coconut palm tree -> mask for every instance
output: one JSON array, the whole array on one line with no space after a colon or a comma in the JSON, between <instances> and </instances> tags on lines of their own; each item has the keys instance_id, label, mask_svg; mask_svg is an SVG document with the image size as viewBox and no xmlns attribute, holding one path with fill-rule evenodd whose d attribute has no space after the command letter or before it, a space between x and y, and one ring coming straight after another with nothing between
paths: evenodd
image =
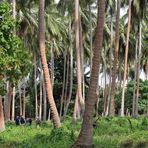
<instances>
[{"instance_id":1,"label":"coconut palm tree","mask_svg":"<svg viewBox=\"0 0 148 148\"><path fill-rule=\"evenodd\" d=\"M115 48L114 59L113 74L112 83L111 92L111 96L110 109L110 113L108 113L112 116L114 116L115 112L114 101L115 92L116 84L116 80L117 66L118 57L119 43L119 23L120 9L120 0L117 0L117 5L116 20L116 39L115 43L116 41L115 45L116 43Z\"/></svg>"},{"instance_id":2,"label":"coconut palm tree","mask_svg":"<svg viewBox=\"0 0 148 148\"><path fill-rule=\"evenodd\" d=\"M128 54L129 42L129 38L131 23L131 0L129 0L129 4L128 7L129 5L128 12L128 26L127 30L126 43L125 53L124 64L124 75L122 88L122 92L121 105L121 116L124 116L124 102L125 88L126 79L127 69L127 64Z\"/></svg>"},{"instance_id":3,"label":"coconut palm tree","mask_svg":"<svg viewBox=\"0 0 148 148\"><path fill-rule=\"evenodd\" d=\"M52 91L52 87L49 73L46 57L45 50L45 31L44 14L44 8L45 2L44 0L40 0L39 3L39 45L40 49L41 59L43 70L45 80L46 90L47 95L49 102L53 117L54 124L55 128L59 128L60 126L60 120L57 110L54 100Z\"/></svg>"},{"instance_id":4,"label":"coconut palm tree","mask_svg":"<svg viewBox=\"0 0 148 148\"><path fill-rule=\"evenodd\" d=\"M92 147L93 126L93 113L95 104L98 96L97 94L98 88L99 70L101 54L101 51L103 39L104 18L105 4L104 0L98 0L98 9L97 26L96 31L95 46L93 54L92 72L91 73L90 84L89 89L88 96L86 100L86 104L85 109L82 126L80 134L77 140L73 146L72 146L73 148L80 147Z\"/></svg>"}]
</instances>

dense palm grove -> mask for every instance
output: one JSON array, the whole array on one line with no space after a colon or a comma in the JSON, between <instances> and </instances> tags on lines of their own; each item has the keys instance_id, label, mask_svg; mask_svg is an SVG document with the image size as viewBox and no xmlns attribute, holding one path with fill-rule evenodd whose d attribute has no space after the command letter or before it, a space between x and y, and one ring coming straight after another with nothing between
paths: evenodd
<instances>
[{"instance_id":1,"label":"dense palm grove","mask_svg":"<svg viewBox=\"0 0 148 148\"><path fill-rule=\"evenodd\" d=\"M27 1L15 0L9 1L0 1L0 132L5 131L5 125L9 122L14 122L16 116L22 116L25 118L38 118L43 121L52 120L55 128L61 128L62 124L68 117L75 124L82 121L81 129L78 138L74 138L74 143L71 147L76 148L80 147L87 148L93 147L93 130L102 116L102 121L100 121L100 129L103 129L103 123L107 125L105 120L110 120L114 117L113 122L117 119L113 116L121 116L123 118L119 118L120 125L125 122L124 117L129 123L132 131L133 127L131 120L133 121L141 116L148 117L148 26L148 4L147 0L104 0L87 0L75 0L71 1L67 0L52 1L38 0ZM144 125L148 125L148 121L144 117ZM95 134L98 129L94 129Z\"/></svg>"}]
</instances>

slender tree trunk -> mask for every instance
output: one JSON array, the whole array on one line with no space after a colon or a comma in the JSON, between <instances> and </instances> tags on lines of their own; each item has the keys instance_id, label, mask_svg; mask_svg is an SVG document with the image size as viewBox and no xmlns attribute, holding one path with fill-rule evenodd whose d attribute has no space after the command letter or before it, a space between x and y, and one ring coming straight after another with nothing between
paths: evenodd
<instances>
[{"instance_id":1,"label":"slender tree trunk","mask_svg":"<svg viewBox=\"0 0 148 148\"><path fill-rule=\"evenodd\" d=\"M91 12L92 14L91 10L91 6L89 4L89 20L90 34L90 72L91 74L92 64L92 59L93 55L92 46L92 16Z\"/></svg>"},{"instance_id":2,"label":"slender tree trunk","mask_svg":"<svg viewBox=\"0 0 148 148\"><path fill-rule=\"evenodd\" d=\"M77 91L74 105L73 118L74 121L78 120L77 119L77 114L78 110L79 106L78 108L79 105L78 100L78 91Z\"/></svg>"},{"instance_id":3,"label":"slender tree trunk","mask_svg":"<svg viewBox=\"0 0 148 148\"><path fill-rule=\"evenodd\" d=\"M119 78L118 89L121 89L122 85L122 63L120 59L119 62Z\"/></svg>"},{"instance_id":4,"label":"slender tree trunk","mask_svg":"<svg viewBox=\"0 0 148 148\"><path fill-rule=\"evenodd\" d=\"M26 106L26 85L24 81L23 95L23 116L25 119Z\"/></svg>"},{"instance_id":5,"label":"slender tree trunk","mask_svg":"<svg viewBox=\"0 0 148 148\"><path fill-rule=\"evenodd\" d=\"M19 82L19 94L20 106L20 116L22 116L22 102L21 89L21 84Z\"/></svg>"},{"instance_id":6,"label":"slender tree trunk","mask_svg":"<svg viewBox=\"0 0 148 148\"><path fill-rule=\"evenodd\" d=\"M37 81L36 83L37 79L36 81L37 73L37 67L36 66L37 62L36 57L37 59L36 51L34 48L34 89L35 93L34 91L35 95L34 93L35 97L35 116L37 119L38 115L38 103L37 90Z\"/></svg>"},{"instance_id":7,"label":"slender tree trunk","mask_svg":"<svg viewBox=\"0 0 148 148\"><path fill-rule=\"evenodd\" d=\"M103 83L105 87L104 88L102 102L102 110L103 110L102 114L104 117L106 109L106 104L107 92L107 88L106 77L107 73L106 75L106 68L107 70L106 65L106 50L104 47L104 52L102 53L103 65L104 66L102 66L104 70L103 74L104 72L103 79L105 80L104 83ZM104 54L103 55L103 53L104 53Z\"/></svg>"},{"instance_id":8,"label":"slender tree trunk","mask_svg":"<svg viewBox=\"0 0 148 148\"><path fill-rule=\"evenodd\" d=\"M41 121L42 119L42 100L43 94L42 89L43 91L42 87L43 89L43 83L42 78L43 80L43 72L41 68L40 81L40 100L39 113L39 117ZM40 65L41 65L41 64L40 63Z\"/></svg>"},{"instance_id":9,"label":"slender tree trunk","mask_svg":"<svg viewBox=\"0 0 148 148\"><path fill-rule=\"evenodd\" d=\"M112 52L113 40L113 23L112 12L111 15L111 22L110 27L111 31L110 40L110 45L109 58L110 64L109 79L109 91L107 101L106 111L105 116L108 116L109 114L110 102L111 92L111 88L112 74L112 58L113 50Z\"/></svg>"},{"instance_id":10,"label":"slender tree trunk","mask_svg":"<svg viewBox=\"0 0 148 148\"><path fill-rule=\"evenodd\" d=\"M43 83L43 97L44 107L43 120L46 121L47 113L47 103L46 90L45 86L44 75L42 79ZM42 72L43 74L43 69Z\"/></svg>"},{"instance_id":11,"label":"slender tree trunk","mask_svg":"<svg viewBox=\"0 0 148 148\"><path fill-rule=\"evenodd\" d=\"M127 31L126 46L125 52L124 65L124 75L122 88L122 92L121 105L121 116L124 116L124 102L125 88L126 79L127 69L127 61L128 55L129 41L130 28L131 24L131 0L129 0L129 4L128 19L128 26Z\"/></svg>"},{"instance_id":12,"label":"slender tree trunk","mask_svg":"<svg viewBox=\"0 0 148 148\"><path fill-rule=\"evenodd\" d=\"M137 51L138 45L138 41L136 38L136 44L135 57L135 66L134 79L134 86L133 97L132 110L132 115L134 118L135 114L135 94L136 88L136 84L137 80L136 82L137 75L136 77L137 73Z\"/></svg>"},{"instance_id":13,"label":"slender tree trunk","mask_svg":"<svg viewBox=\"0 0 148 148\"><path fill-rule=\"evenodd\" d=\"M15 87L13 87L13 92L12 105L12 120L14 123L15 113Z\"/></svg>"},{"instance_id":14,"label":"slender tree trunk","mask_svg":"<svg viewBox=\"0 0 148 148\"><path fill-rule=\"evenodd\" d=\"M77 140L73 146L71 147L75 148L82 147L87 147L92 148L93 146L92 141L93 143L93 113L95 104L98 96L97 94L99 75L99 70L100 62L101 56L100 58L102 48L103 36L104 17L105 5L105 1L103 0L98 0L98 11L97 24L95 42L95 46L93 60L92 67L92 71L90 80L90 84L88 93L88 97L86 100L86 104L85 109L82 126L80 134Z\"/></svg>"},{"instance_id":15,"label":"slender tree trunk","mask_svg":"<svg viewBox=\"0 0 148 148\"><path fill-rule=\"evenodd\" d=\"M44 6L45 2L44 0L39 0L39 43L41 58L43 69L45 81L46 89L47 94L50 106L51 111L53 116L53 120L55 128L59 128L61 124L60 121L60 120L57 109L55 103L53 96L51 81L49 73L45 51L45 27L44 12L45 14L44 10Z\"/></svg>"},{"instance_id":16,"label":"slender tree trunk","mask_svg":"<svg viewBox=\"0 0 148 148\"><path fill-rule=\"evenodd\" d=\"M84 73L84 66L83 68L84 62L84 55L83 40L82 25L81 17L80 12L80 6L79 8L79 39L80 53L81 68L81 76L82 74L81 78L82 76L81 80L82 78L81 84L82 82L81 86L83 90L82 89L83 94L82 92L83 96L82 94L84 101L85 99L85 88Z\"/></svg>"},{"instance_id":17,"label":"slender tree trunk","mask_svg":"<svg viewBox=\"0 0 148 148\"><path fill-rule=\"evenodd\" d=\"M63 76L63 80L62 93L60 105L60 118L62 116L63 104L64 100L65 88L65 84L66 78L65 80L66 76L66 57L67 53L65 50L64 55L64 71L63 69L64 73Z\"/></svg>"},{"instance_id":18,"label":"slender tree trunk","mask_svg":"<svg viewBox=\"0 0 148 148\"><path fill-rule=\"evenodd\" d=\"M72 44L72 40L71 33L72 35L71 30L71 22L70 20L69 27L69 33L70 47L70 84L69 93L66 106L64 112L64 117L67 113L68 109L72 95L73 81L73 53Z\"/></svg>"},{"instance_id":19,"label":"slender tree trunk","mask_svg":"<svg viewBox=\"0 0 148 148\"><path fill-rule=\"evenodd\" d=\"M51 116L50 118L51 114L51 111L49 107L48 116L48 121L50 121Z\"/></svg>"},{"instance_id":20,"label":"slender tree trunk","mask_svg":"<svg viewBox=\"0 0 148 148\"><path fill-rule=\"evenodd\" d=\"M11 85L8 81L9 84L6 85L8 85L7 88L7 94L4 101L4 117L6 123L9 119L10 121L10 108L11 100L12 90Z\"/></svg>"},{"instance_id":21,"label":"slender tree trunk","mask_svg":"<svg viewBox=\"0 0 148 148\"><path fill-rule=\"evenodd\" d=\"M115 94L116 82L117 65L118 57L119 43L119 24L120 10L120 0L117 0L117 5L116 20L116 39L115 43L116 41L115 45L116 43L115 47L114 60L113 72L112 81L112 85L111 89L112 87L111 95L110 110L110 116L114 116L115 115L114 98Z\"/></svg>"},{"instance_id":22,"label":"slender tree trunk","mask_svg":"<svg viewBox=\"0 0 148 148\"><path fill-rule=\"evenodd\" d=\"M136 118L138 115L138 108L139 94L139 82L140 72L140 68L141 54L141 43L142 45L141 39L142 35L141 28L141 20L139 23L139 44L138 57L137 71L137 85L136 96L136 100L135 113Z\"/></svg>"},{"instance_id":23,"label":"slender tree trunk","mask_svg":"<svg viewBox=\"0 0 148 148\"><path fill-rule=\"evenodd\" d=\"M64 101L64 111L66 106L68 100L67 95L68 90L68 86L69 74L69 54L67 54L67 66L66 79L65 88Z\"/></svg>"},{"instance_id":24,"label":"slender tree trunk","mask_svg":"<svg viewBox=\"0 0 148 148\"><path fill-rule=\"evenodd\" d=\"M78 96L82 111L82 115L84 111L84 100L82 94L82 74L81 61L80 46L79 42L80 38L80 28L79 26L80 22L79 24L80 19L79 14L79 0L75 0L75 28L76 44L76 55L77 71L77 81L78 85L77 83L78 87Z\"/></svg>"},{"instance_id":25,"label":"slender tree trunk","mask_svg":"<svg viewBox=\"0 0 148 148\"><path fill-rule=\"evenodd\" d=\"M13 17L15 21L16 18L16 0L12 0L13 13Z\"/></svg>"},{"instance_id":26,"label":"slender tree trunk","mask_svg":"<svg viewBox=\"0 0 148 148\"><path fill-rule=\"evenodd\" d=\"M3 112L2 100L2 96L0 96L0 133L4 131L5 129L4 117Z\"/></svg>"},{"instance_id":27,"label":"slender tree trunk","mask_svg":"<svg viewBox=\"0 0 148 148\"><path fill-rule=\"evenodd\" d=\"M51 45L51 78L52 90L53 92L54 79L54 56L53 45Z\"/></svg>"}]
</instances>

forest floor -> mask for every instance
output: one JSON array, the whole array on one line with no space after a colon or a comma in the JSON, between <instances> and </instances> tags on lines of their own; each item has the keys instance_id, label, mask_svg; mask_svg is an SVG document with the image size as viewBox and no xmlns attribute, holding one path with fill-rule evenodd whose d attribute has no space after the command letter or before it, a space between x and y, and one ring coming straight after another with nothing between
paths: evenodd
<instances>
[{"instance_id":1,"label":"forest floor","mask_svg":"<svg viewBox=\"0 0 148 148\"><path fill-rule=\"evenodd\" d=\"M80 121L74 124L71 118L67 117L65 121L62 123L62 127L58 129L53 129L53 127L52 122L42 122L40 128L36 128L34 121L32 127L26 126L22 126L16 127L15 124L10 123L6 125L6 130L2 133L0 133L0 148L69 148L70 146L74 141L78 135L80 130L81 125ZM148 148L148 117L141 117L137 119L133 119L128 117L121 118L123 117L115 117L113 118L101 118L97 121L96 126L94 129L94 140L95 148Z\"/></svg>"}]
</instances>

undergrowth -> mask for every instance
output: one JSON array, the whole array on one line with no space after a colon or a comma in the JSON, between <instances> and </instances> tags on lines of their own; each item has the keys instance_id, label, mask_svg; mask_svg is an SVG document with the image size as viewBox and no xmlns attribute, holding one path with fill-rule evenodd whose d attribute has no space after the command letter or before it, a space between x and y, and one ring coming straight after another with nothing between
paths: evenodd
<instances>
[{"instance_id":1,"label":"undergrowth","mask_svg":"<svg viewBox=\"0 0 148 148\"><path fill-rule=\"evenodd\" d=\"M41 126L37 129L34 122L31 127L27 126L21 126L17 127L13 124L11 123L7 123L5 132L1 133L0 136L0 148L55 148L67 148L71 146L77 137L80 131L81 123L80 121L76 123L73 123L71 118L67 118L62 124L62 126L58 129L54 129L52 123L53 122L42 122ZM141 117L137 119L133 119L128 117L124 117L104 118L103 117L98 120L94 129L94 143L96 148L148 148L148 118L146 117Z\"/></svg>"}]
</instances>

